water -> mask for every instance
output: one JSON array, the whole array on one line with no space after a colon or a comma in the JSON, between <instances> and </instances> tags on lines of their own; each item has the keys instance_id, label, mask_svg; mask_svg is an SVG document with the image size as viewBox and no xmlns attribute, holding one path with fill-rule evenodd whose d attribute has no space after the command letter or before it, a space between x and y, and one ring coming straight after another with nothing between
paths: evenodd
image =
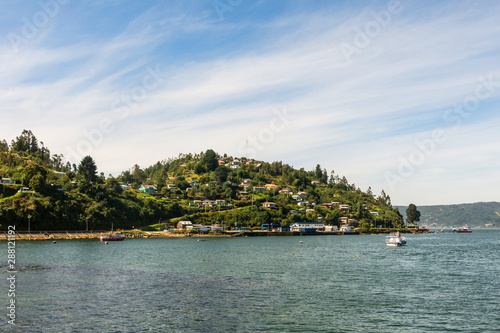
<instances>
[{"instance_id":1,"label":"water","mask_svg":"<svg viewBox=\"0 0 500 333\"><path fill-rule=\"evenodd\" d=\"M406 235L409 245L399 248L386 248L383 235L351 236L265 237L193 239L133 239L105 244L95 240L66 240L38 242L16 241L17 270L16 283L16 327L2 323L0 331L29 332L357 332L500 332L500 230L474 230L472 234L444 234ZM3 242L2 281L6 275L7 243ZM8 305L8 285L4 281L0 298L2 304Z\"/></svg>"}]
</instances>

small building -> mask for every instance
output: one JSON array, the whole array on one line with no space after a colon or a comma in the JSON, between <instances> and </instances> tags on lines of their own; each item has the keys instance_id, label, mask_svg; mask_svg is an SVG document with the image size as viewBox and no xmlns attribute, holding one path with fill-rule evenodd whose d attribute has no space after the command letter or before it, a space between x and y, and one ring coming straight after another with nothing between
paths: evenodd
<instances>
[{"instance_id":1,"label":"small building","mask_svg":"<svg viewBox=\"0 0 500 333\"><path fill-rule=\"evenodd\" d=\"M211 231L211 226L207 226L199 224L191 224L186 226L186 230L197 230L201 232L207 232Z\"/></svg>"},{"instance_id":2,"label":"small building","mask_svg":"<svg viewBox=\"0 0 500 333\"><path fill-rule=\"evenodd\" d=\"M343 204L339 205L339 210L344 211L348 211L350 207L350 206L346 204Z\"/></svg>"},{"instance_id":3,"label":"small building","mask_svg":"<svg viewBox=\"0 0 500 333\"><path fill-rule=\"evenodd\" d=\"M219 206L227 206L228 204L225 200L221 199L217 199L215 202L216 205Z\"/></svg>"},{"instance_id":4,"label":"small building","mask_svg":"<svg viewBox=\"0 0 500 333\"><path fill-rule=\"evenodd\" d=\"M15 184L15 181L10 178L1 178L1 183L4 184Z\"/></svg>"},{"instance_id":5,"label":"small building","mask_svg":"<svg viewBox=\"0 0 500 333\"><path fill-rule=\"evenodd\" d=\"M278 191L280 192L278 193L283 194L292 195L293 193L293 191L289 188L284 188Z\"/></svg>"},{"instance_id":6,"label":"small building","mask_svg":"<svg viewBox=\"0 0 500 333\"><path fill-rule=\"evenodd\" d=\"M210 230L213 231L223 231L223 229L221 225L219 224L214 224L210 226Z\"/></svg>"},{"instance_id":7,"label":"small building","mask_svg":"<svg viewBox=\"0 0 500 333\"><path fill-rule=\"evenodd\" d=\"M278 185L272 184L266 184L264 187L268 190L276 190L278 187Z\"/></svg>"},{"instance_id":8,"label":"small building","mask_svg":"<svg viewBox=\"0 0 500 333\"><path fill-rule=\"evenodd\" d=\"M138 190L144 193L152 194L156 193L157 188L153 185L141 185Z\"/></svg>"},{"instance_id":9,"label":"small building","mask_svg":"<svg viewBox=\"0 0 500 333\"><path fill-rule=\"evenodd\" d=\"M370 214L377 216L378 216L381 214L377 211L370 211Z\"/></svg>"},{"instance_id":10,"label":"small building","mask_svg":"<svg viewBox=\"0 0 500 333\"><path fill-rule=\"evenodd\" d=\"M253 191L266 191L266 189L267 188L263 187L254 186L253 189Z\"/></svg>"},{"instance_id":11,"label":"small building","mask_svg":"<svg viewBox=\"0 0 500 333\"><path fill-rule=\"evenodd\" d=\"M344 225L341 225L341 227L340 231L344 231L349 232L351 231L351 226L346 224L342 224Z\"/></svg>"},{"instance_id":12,"label":"small building","mask_svg":"<svg viewBox=\"0 0 500 333\"><path fill-rule=\"evenodd\" d=\"M277 209L278 207L276 203L272 202L265 202L261 204L263 205L262 206L266 208L273 209Z\"/></svg>"},{"instance_id":13,"label":"small building","mask_svg":"<svg viewBox=\"0 0 500 333\"><path fill-rule=\"evenodd\" d=\"M190 221L179 221L177 224L177 229L185 229L189 226L192 226L192 222Z\"/></svg>"},{"instance_id":14,"label":"small building","mask_svg":"<svg viewBox=\"0 0 500 333\"><path fill-rule=\"evenodd\" d=\"M334 225L332 226L329 225L325 226L325 232L333 232L338 231L338 227Z\"/></svg>"},{"instance_id":15,"label":"small building","mask_svg":"<svg viewBox=\"0 0 500 333\"><path fill-rule=\"evenodd\" d=\"M292 195L292 198L298 202L304 201L303 200L302 196L301 196L297 194L298 195Z\"/></svg>"},{"instance_id":16,"label":"small building","mask_svg":"<svg viewBox=\"0 0 500 333\"><path fill-rule=\"evenodd\" d=\"M291 228L292 231L309 232L325 231L325 226L323 223L319 223L297 222L292 225Z\"/></svg>"}]
</instances>

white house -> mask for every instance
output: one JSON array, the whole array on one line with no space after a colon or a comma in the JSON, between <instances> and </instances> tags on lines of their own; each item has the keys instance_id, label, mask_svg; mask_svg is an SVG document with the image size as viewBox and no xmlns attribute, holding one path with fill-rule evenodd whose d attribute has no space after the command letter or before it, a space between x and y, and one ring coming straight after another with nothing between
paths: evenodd
<instances>
[{"instance_id":1,"label":"white house","mask_svg":"<svg viewBox=\"0 0 500 333\"><path fill-rule=\"evenodd\" d=\"M345 231L350 232L351 230L351 226L349 225L342 225L340 231Z\"/></svg>"}]
</instances>

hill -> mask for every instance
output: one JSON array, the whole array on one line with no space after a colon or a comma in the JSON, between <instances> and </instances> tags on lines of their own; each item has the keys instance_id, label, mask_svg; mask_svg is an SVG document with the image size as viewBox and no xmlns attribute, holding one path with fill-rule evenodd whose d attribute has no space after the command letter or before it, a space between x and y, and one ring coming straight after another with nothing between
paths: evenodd
<instances>
[{"instance_id":1,"label":"hill","mask_svg":"<svg viewBox=\"0 0 500 333\"><path fill-rule=\"evenodd\" d=\"M161 161L144 169L137 165L123 172L117 177L98 175L95 163L91 156L84 157L78 166L65 163L62 155L51 155L47 148L39 145L33 133L26 130L9 145L5 140L0 141L0 174L3 183L0 195L0 223L3 229L15 223L21 231L27 229L28 219L31 223L31 230L85 230L89 224L89 230L116 228L129 228L161 222L167 225L174 225L179 219L188 219L194 223L207 224L216 223L226 227L237 226L257 227L264 223L281 225L304 221L321 221L330 225L339 225L345 223L367 230L375 226L392 227L402 226L403 220L397 209L392 207L390 197L383 191L377 198L369 190L364 192L331 170L330 175L318 164L314 170L296 169L280 161L268 162L219 154L211 150L197 154L181 154L176 158Z\"/></svg>"},{"instance_id":2,"label":"hill","mask_svg":"<svg viewBox=\"0 0 500 333\"><path fill-rule=\"evenodd\" d=\"M479 202L479 203L448 205L422 206L418 206L418 209L421 213L420 224L429 228L442 228L463 227L465 224L472 228L500 228L500 202ZM406 207L399 206L400 211L404 214Z\"/></svg>"}]
</instances>

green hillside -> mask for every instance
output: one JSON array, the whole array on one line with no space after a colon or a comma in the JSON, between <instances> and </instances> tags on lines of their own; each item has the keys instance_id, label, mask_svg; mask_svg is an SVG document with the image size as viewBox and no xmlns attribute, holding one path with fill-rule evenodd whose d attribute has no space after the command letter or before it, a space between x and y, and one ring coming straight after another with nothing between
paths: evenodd
<instances>
[{"instance_id":1,"label":"green hillside","mask_svg":"<svg viewBox=\"0 0 500 333\"><path fill-rule=\"evenodd\" d=\"M403 219L396 208L392 207L390 198L384 191L378 196L374 196L369 188L366 193L332 171L329 173L318 164L314 170L295 169L290 165L280 162L267 162L218 154L212 150L195 154L182 154L177 157L161 161L144 169L137 165L115 177L98 174L94 160L88 155L77 165L65 163L62 155L51 155L49 150L38 142L32 131L25 131L9 144L4 140L0 142L0 174L2 181L0 196L0 222L3 230L9 225L15 224L22 230L26 229L30 215L31 230L85 230L88 222L89 230L108 229L113 224L115 228L129 228L154 224L160 221L166 225L173 225L178 219L188 219L195 223L206 224L218 223L224 226L259 226L263 223L290 224L301 221L321 221L330 225L339 225L346 222L367 231L374 226L398 227L403 225Z\"/></svg>"},{"instance_id":2,"label":"green hillside","mask_svg":"<svg viewBox=\"0 0 500 333\"><path fill-rule=\"evenodd\" d=\"M500 202L480 202L478 203L467 204L447 205L425 206L418 206L418 209L421 213L420 224L429 228L448 228L455 227L459 228L466 225L472 228L500 228ZM404 215L405 207L399 207L400 210Z\"/></svg>"}]
</instances>

